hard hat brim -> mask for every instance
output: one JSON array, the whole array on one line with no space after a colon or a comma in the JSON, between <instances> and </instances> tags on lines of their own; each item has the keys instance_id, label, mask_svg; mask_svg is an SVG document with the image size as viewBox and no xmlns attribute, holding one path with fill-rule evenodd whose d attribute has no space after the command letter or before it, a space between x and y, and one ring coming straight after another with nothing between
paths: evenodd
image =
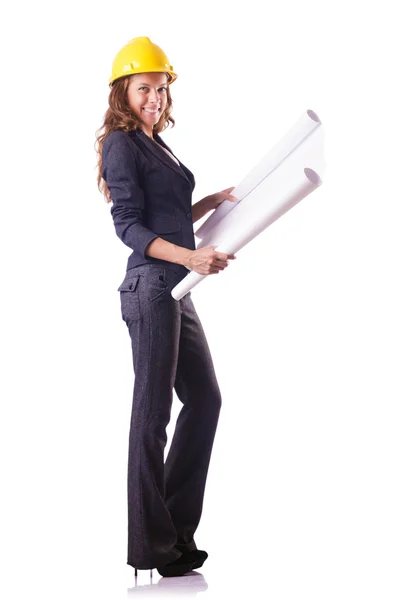
<instances>
[{"instance_id":1,"label":"hard hat brim","mask_svg":"<svg viewBox=\"0 0 397 600\"><path fill-rule=\"evenodd\" d=\"M147 68L143 71L136 69L127 69L125 73L121 76L115 77L111 77L109 80L109 87L116 81L120 79L124 79L124 78L134 74L139 74L149 72L153 72L166 73L169 77L168 85L170 85L176 80L178 76L175 72L171 71L166 71L162 68L157 68L149 69Z\"/></svg>"}]
</instances>

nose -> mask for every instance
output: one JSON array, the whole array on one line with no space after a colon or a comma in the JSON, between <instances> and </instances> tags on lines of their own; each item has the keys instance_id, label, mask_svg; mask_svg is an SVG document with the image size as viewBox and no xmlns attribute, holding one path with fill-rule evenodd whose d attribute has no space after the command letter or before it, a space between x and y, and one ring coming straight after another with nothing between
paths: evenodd
<instances>
[{"instance_id":1,"label":"nose","mask_svg":"<svg viewBox=\"0 0 397 600\"><path fill-rule=\"evenodd\" d=\"M151 89L150 93L149 94L149 102L150 102L157 105L159 104L159 99L160 99L158 91L155 89Z\"/></svg>"}]
</instances>

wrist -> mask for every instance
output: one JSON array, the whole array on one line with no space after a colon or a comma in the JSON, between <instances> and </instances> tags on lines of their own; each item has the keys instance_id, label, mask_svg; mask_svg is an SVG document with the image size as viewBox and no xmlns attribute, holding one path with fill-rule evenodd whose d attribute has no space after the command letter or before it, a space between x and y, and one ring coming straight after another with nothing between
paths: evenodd
<instances>
[{"instance_id":1,"label":"wrist","mask_svg":"<svg viewBox=\"0 0 397 600\"><path fill-rule=\"evenodd\" d=\"M199 220L214 208L215 208L214 195L210 195L203 198L192 206L192 219L193 223Z\"/></svg>"},{"instance_id":2,"label":"wrist","mask_svg":"<svg viewBox=\"0 0 397 600\"><path fill-rule=\"evenodd\" d=\"M216 208L213 195L209 195L203 198L203 203L205 207L206 212L208 212L213 209Z\"/></svg>"},{"instance_id":3,"label":"wrist","mask_svg":"<svg viewBox=\"0 0 397 600\"><path fill-rule=\"evenodd\" d=\"M174 244L174 248L175 258L173 262L177 264L184 265L182 266L188 267L190 259L191 256L193 251L189 249L175 245Z\"/></svg>"}]
</instances>

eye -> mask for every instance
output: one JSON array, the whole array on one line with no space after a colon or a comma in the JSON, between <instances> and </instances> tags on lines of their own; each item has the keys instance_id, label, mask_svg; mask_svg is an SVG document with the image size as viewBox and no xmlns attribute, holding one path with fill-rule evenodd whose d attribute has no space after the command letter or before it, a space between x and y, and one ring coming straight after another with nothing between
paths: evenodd
<instances>
[{"instance_id":1,"label":"eye","mask_svg":"<svg viewBox=\"0 0 397 600\"><path fill-rule=\"evenodd\" d=\"M143 89L148 89L148 87L147 86L143 86L137 89L139 90L139 91ZM166 87L162 87L158 89L161 90L166 91L167 88Z\"/></svg>"}]
</instances>

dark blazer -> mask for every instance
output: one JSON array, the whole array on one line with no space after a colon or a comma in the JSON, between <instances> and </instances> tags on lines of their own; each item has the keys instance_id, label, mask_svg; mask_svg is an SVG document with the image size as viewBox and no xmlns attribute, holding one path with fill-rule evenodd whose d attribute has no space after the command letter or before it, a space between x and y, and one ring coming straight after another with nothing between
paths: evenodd
<instances>
[{"instance_id":1,"label":"dark blazer","mask_svg":"<svg viewBox=\"0 0 397 600\"><path fill-rule=\"evenodd\" d=\"M127 269L144 264L157 264L166 266L184 275L190 272L184 266L151 257L145 255L145 249L152 240L159 237L175 244L192 250L196 250L192 218L192 195L195 185L194 174L179 160L180 166L141 129L134 132L113 131L104 141L102 155L102 177L106 181L113 204L110 209L117 235L133 252L128 258ZM171 150L158 134L154 134L155 140L173 154Z\"/></svg>"}]
</instances>

